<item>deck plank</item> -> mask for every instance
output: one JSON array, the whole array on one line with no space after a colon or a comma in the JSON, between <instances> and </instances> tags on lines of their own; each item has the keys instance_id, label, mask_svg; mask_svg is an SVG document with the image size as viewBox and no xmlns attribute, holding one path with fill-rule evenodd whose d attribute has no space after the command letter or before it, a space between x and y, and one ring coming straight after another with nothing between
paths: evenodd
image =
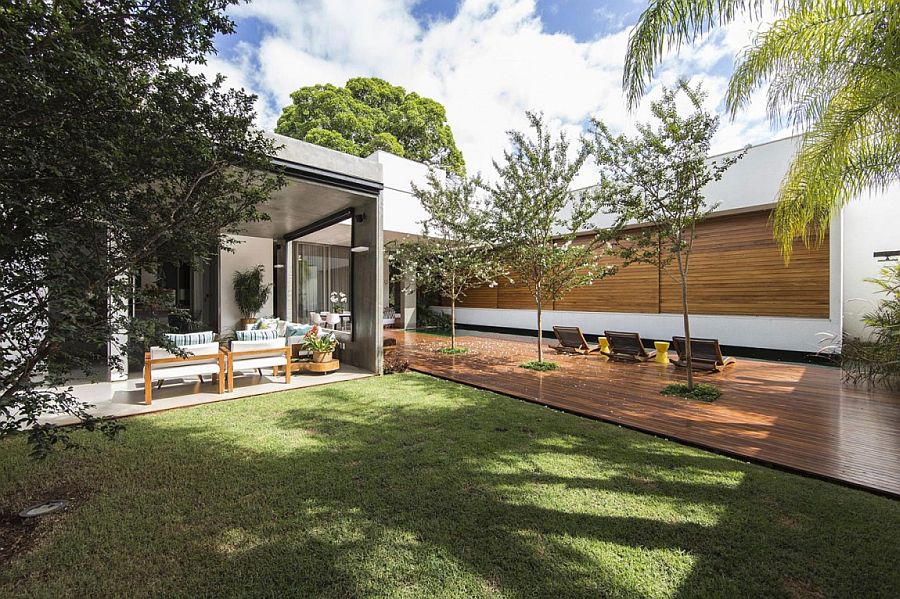
<instances>
[{"instance_id":1,"label":"deck plank","mask_svg":"<svg viewBox=\"0 0 900 599\"><path fill-rule=\"evenodd\" d=\"M471 351L463 356L446 356L433 350L446 345L448 340L410 332L390 331L385 334L398 340L397 355L407 359L414 370L585 416L595 418L724 453L900 498L900 394L844 385L838 369L823 366L744 359L719 374L700 374L697 380L717 383L724 393L714 404L661 396L658 391L668 383L684 380L683 370L657 363L629 364L610 362L601 356L557 356L548 351L561 368L555 372L539 373L518 368L518 364L535 358L536 344L515 340L477 336L460 338Z\"/></svg>"}]
</instances>

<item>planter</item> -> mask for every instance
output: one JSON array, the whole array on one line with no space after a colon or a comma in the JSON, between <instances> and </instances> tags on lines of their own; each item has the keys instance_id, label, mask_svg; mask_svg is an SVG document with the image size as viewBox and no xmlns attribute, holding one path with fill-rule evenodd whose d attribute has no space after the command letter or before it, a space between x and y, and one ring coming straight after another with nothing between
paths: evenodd
<instances>
[{"instance_id":1,"label":"planter","mask_svg":"<svg viewBox=\"0 0 900 599\"><path fill-rule=\"evenodd\" d=\"M312 351L312 361L318 363L330 362L332 359L332 351L326 352L322 352Z\"/></svg>"},{"instance_id":2,"label":"planter","mask_svg":"<svg viewBox=\"0 0 900 599\"><path fill-rule=\"evenodd\" d=\"M240 319L240 326L241 330L246 330L247 326L253 324L257 322L257 318L253 317L255 318L244 318Z\"/></svg>"}]
</instances>

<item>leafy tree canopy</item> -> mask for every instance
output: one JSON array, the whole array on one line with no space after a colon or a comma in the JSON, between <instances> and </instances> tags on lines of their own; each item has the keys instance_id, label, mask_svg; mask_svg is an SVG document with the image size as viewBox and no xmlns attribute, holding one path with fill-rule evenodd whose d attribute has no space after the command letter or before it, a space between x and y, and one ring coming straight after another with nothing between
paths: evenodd
<instances>
[{"instance_id":1,"label":"leafy tree canopy","mask_svg":"<svg viewBox=\"0 0 900 599\"><path fill-rule=\"evenodd\" d=\"M740 54L725 97L731 115L746 107L755 92L768 82L767 99L769 114L774 122L789 121L804 134L801 147L781 185L773 227L787 259L795 237L823 239L834 212L865 190L883 190L900 178L900 4L895 0L707 0L651 0L631 33L625 62L624 85L629 103L634 107L645 91L656 66L666 53L744 15L761 20L767 8L775 11L776 17L770 28L757 36L749 48Z\"/></svg>"},{"instance_id":2,"label":"leafy tree canopy","mask_svg":"<svg viewBox=\"0 0 900 599\"><path fill-rule=\"evenodd\" d=\"M216 35L231 32L234 26L223 11L237 0L74 0L66 2L15 2L0 8L0 227L0 429L0 437L26 427L38 455L58 442L70 443L69 431L42 425L42 417L51 411L77 417L90 429L95 426L84 406L66 389L67 380L100 359L103 368L107 343L117 343L121 333L135 329L127 307L137 300L130 275L163 261L203 261L218 253L237 224L262 217L255 207L281 185L281 178L270 172L273 142L254 127L253 96L223 88L223 79L193 75L185 65L202 62Z\"/></svg>"},{"instance_id":3,"label":"leafy tree canopy","mask_svg":"<svg viewBox=\"0 0 900 599\"><path fill-rule=\"evenodd\" d=\"M303 87L291 94L292 103L284 108L276 128L277 133L358 156L367 156L378 149L460 174L464 173L465 165L461 152L457 149L453 135L447 120L445 108L435 100L421 96L378 78L360 78L350 79L343 88L328 84Z\"/></svg>"}]
</instances>

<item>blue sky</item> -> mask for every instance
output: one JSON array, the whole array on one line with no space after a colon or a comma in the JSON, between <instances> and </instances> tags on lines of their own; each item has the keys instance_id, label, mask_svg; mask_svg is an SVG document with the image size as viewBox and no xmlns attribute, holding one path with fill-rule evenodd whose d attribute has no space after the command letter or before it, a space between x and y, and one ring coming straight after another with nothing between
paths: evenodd
<instances>
[{"instance_id":1,"label":"blue sky","mask_svg":"<svg viewBox=\"0 0 900 599\"><path fill-rule=\"evenodd\" d=\"M230 10L237 25L236 34L218 39L219 54L211 57L204 71L225 73L230 84L257 93L260 126L272 129L292 90L315 83L343 84L351 76L377 76L443 102L460 148L471 168L489 173L491 157L501 153L507 129L523 127L525 109L540 110L555 127L577 137L592 117L601 118L614 129L630 131L636 120L647 120L649 100L633 113L625 109L621 88L622 64L629 31L646 5L646 0L617 0L609 3L584 0L256 0ZM661 64L647 97L658 95L660 84L670 84L683 76L702 82L709 93L708 107L718 111L735 55L749 43L759 24L739 21L668 57ZM772 130L766 120L764 102L758 101L734 120L724 119L714 148L721 151L782 136L787 132Z\"/></svg>"}]
</instances>

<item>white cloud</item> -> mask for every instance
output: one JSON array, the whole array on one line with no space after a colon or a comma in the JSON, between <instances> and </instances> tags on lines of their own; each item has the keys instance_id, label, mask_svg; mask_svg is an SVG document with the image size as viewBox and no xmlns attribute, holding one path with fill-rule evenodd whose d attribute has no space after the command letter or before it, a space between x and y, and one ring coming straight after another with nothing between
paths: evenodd
<instances>
[{"instance_id":1,"label":"white cloud","mask_svg":"<svg viewBox=\"0 0 900 599\"><path fill-rule=\"evenodd\" d=\"M454 18L421 26L410 13L412 0L259 0L233 8L234 17L252 17L265 23L269 32L255 47L241 46L235 60L212 59L206 69L224 72L232 84L260 94L260 126L273 129L281 107L289 103L290 92L305 84L330 83L341 85L352 76L378 76L444 103L451 125L470 170L492 175L491 158L500 156L508 129L524 127L526 109L543 111L548 121L575 139L590 116L601 118L616 130L633 130L633 121L647 119L649 99L632 114L627 111L621 89L622 67L629 33L626 29L589 42L578 42L570 36L544 32L533 0L465 0ZM710 94L709 107L720 108L726 82L720 63L729 60L750 41L754 25L743 19L664 60L647 98L658 97L660 84L671 84L684 74L703 81ZM725 117L716 142L717 152L772 138L762 104L758 99L732 123ZM590 182L587 172L581 183Z\"/></svg>"}]
</instances>

